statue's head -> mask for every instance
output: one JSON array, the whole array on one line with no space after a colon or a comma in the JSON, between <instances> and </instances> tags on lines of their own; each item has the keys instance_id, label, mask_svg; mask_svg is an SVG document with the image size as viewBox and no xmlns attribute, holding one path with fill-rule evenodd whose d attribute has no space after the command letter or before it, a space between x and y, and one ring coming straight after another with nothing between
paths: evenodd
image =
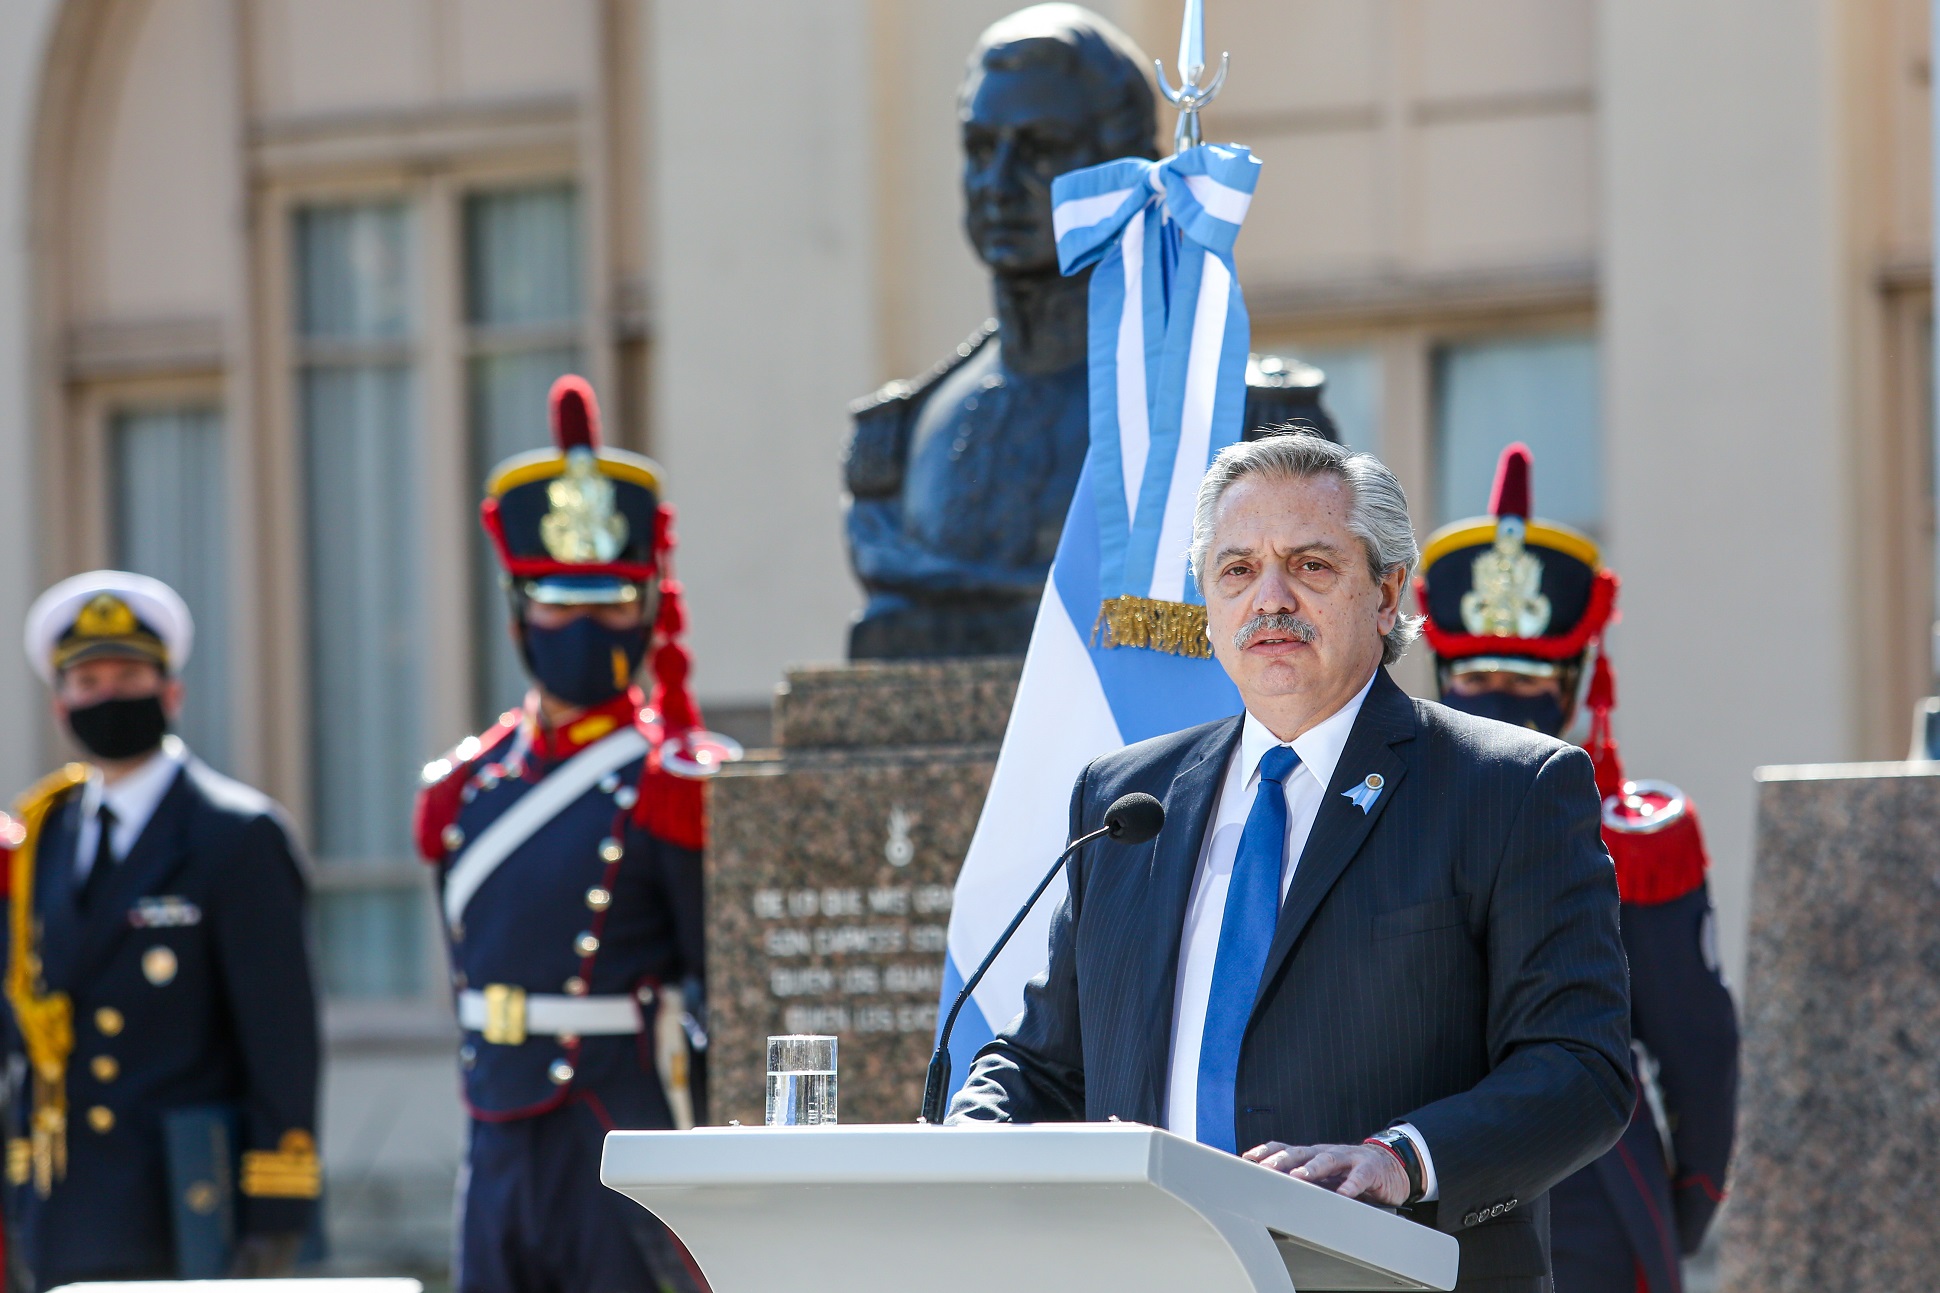
<instances>
[{"instance_id":1,"label":"statue's head","mask_svg":"<svg viewBox=\"0 0 1940 1293\"><path fill-rule=\"evenodd\" d=\"M1055 273L1057 264L1050 191L1055 176L1121 156L1157 157L1155 99L1146 75L1147 60L1130 38L1101 16L1074 4L1047 2L1014 13L985 30L973 52L958 101L964 154L965 228L980 258L999 275Z\"/></svg>"}]
</instances>

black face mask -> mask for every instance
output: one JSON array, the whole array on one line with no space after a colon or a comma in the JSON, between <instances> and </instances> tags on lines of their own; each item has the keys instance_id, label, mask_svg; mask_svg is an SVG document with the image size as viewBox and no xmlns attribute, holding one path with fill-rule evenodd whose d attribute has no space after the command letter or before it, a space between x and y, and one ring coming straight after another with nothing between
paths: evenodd
<instances>
[{"instance_id":1,"label":"black face mask","mask_svg":"<svg viewBox=\"0 0 1940 1293\"><path fill-rule=\"evenodd\" d=\"M541 629L528 623L522 625L522 645L525 662L535 680L550 694L575 706L594 706L624 692L645 653L650 632L645 625L623 630L610 629L591 617L581 617L557 629Z\"/></svg>"},{"instance_id":2,"label":"black face mask","mask_svg":"<svg viewBox=\"0 0 1940 1293\"><path fill-rule=\"evenodd\" d=\"M159 694L137 698L104 700L89 706L68 710L68 726L79 743L98 758L115 761L137 758L158 748L168 729L168 722Z\"/></svg>"},{"instance_id":3,"label":"black face mask","mask_svg":"<svg viewBox=\"0 0 1940 1293\"><path fill-rule=\"evenodd\" d=\"M1518 696L1502 692L1485 692L1469 696L1448 692L1442 696L1442 703L1459 711L1532 729L1553 736L1559 736L1565 723L1561 700L1554 694Z\"/></svg>"}]
</instances>

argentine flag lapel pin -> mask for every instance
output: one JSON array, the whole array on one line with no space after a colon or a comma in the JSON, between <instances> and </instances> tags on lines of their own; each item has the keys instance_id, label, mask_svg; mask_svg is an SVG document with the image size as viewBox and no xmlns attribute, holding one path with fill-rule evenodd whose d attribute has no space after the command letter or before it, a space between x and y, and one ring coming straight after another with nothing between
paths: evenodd
<instances>
[{"instance_id":1,"label":"argentine flag lapel pin","mask_svg":"<svg viewBox=\"0 0 1940 1293\"><path fill-rule=\"evenodd\" d=\"M1383 777L1377 773L1370 773L1361 783L1343 792L1343 797L1347 798L1365 814L1369 813L1373 805L1380 795L1385 783Z\"/></svg>"}]
</instances>

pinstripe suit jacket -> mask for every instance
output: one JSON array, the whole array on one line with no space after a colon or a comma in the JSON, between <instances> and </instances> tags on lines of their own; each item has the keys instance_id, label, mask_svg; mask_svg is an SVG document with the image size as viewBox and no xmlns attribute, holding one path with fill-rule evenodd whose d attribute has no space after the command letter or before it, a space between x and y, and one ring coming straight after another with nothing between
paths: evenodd
<instances>
[{"instance_id":1,"label":"pinstripe suit jacket","mask_svg":"<svg viewBox=\"0 0 1940 1293\"><path fill-rule=\"evenodd\" d=\"M1383 670L1358 716L1286 896L1238 1063L1237 1143L1351 1143L1401 1120L1420 1129L1435 1160L1440 1198L1406 1214L1459 1237L1463 1289L1534 1287L1549 1273L1546 1190L1608 1149L1626 1126L1635 1096L1630 1060L1628 990L1613 869L1599 837L1600 805L1587 755L1564 742L1406 697ZM1070 814L1073 836L1096 828L1117 796L1142 790L1164 801L1169 819L1156 841L1129 848L1100 840L1072 857L1067 897L1052 921L1048 970L1026 988L1024 1013L978 1054L952 1118L1033 1121L1120 1119L1161 1124L1182 924L1203 840L1242 723L1235 717L1141 743L1094 761L1077 781ZM1365 813L1344 795L1373 772L1385 779L1382 793Z\"/></svg>"}]
</instances>

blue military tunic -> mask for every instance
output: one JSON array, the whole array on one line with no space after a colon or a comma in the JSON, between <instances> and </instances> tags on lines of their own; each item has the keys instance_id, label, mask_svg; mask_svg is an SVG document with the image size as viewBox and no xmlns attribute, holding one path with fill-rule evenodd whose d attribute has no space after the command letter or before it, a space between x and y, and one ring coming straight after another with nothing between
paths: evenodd
<instances>
[{"instance_id":1,"label":"blue military tunic","mask_svg":"<svg viewBox=\"0 0 1940 1293\"><path fill-rule=\"evenodd\" d=\"M1719 972L1711 905L1705 881L1707 861L1695 814L1680 791L1661 782L1629 782L1604 802L1604 833L1618 872L1621 930L1631 974L1632 1029L1643 1091L1627 1132L1612 1150L1553 1189L1551 1231L1557 1293L1682 1293L1680 1258L1696 1251L1723 1195L1735 1124L1738 1036L1733 1005Z\"/></svg>"},{"instance_id":2,"label":"blue military tunic","mask_svg":"<svg viewBox=\"0 0 1940 1293\"><path fill-rule=\"evenodd\" d=\"M690 1277L679 1251L646 1212L600 1185L596 1168L606 1130L676 1126L675 1102L691 1091L669 1091L655 1039L666 988L696 1007L703 968L700 853L677 838L693 813L668 811L668 803L698 794L658 770L652 754L658 728L634 692L583 716L563 732L547 732L528 714L517 713L431 767L419 808L419 844L436 867L463 1036L460 1055L466 1101L473 1119L461 1224L458 1289L620 1286L643 1277L679 1286ZM570 1010L600 1022L576 1034L549 1022L549 1013Z\"/></svg>"},{"instance_id":3,"label":"blue military tunic","mask_svg":"<svg viewBox=\"0 0 1940 1293\"><path fill-rule=\"evenodd\" d=\"M219 1105L235 1112L238 1140L236 1220L241 1234L301 1233L311 1226L321 1183L315 1136L319 1077L319 1027L304 926L306 879L279 808L260 794L188 758L184 761L132 848L84 907L75 863L82 795L79 783L51 793L32 815L36 829L28 854L42 991L69 998L74 1042L64 1068L65 1170L44 1171L31 1131L35 1109L45 1104L31 1076L11 1083L7 1218L11 1236L40 1288L80 1279L175 1277L177 1260L163 1119L173 1111ZM27 1074L25 1033L11 1010L6 1040L14 1074Z\"/></svg>"}]
</instances>

